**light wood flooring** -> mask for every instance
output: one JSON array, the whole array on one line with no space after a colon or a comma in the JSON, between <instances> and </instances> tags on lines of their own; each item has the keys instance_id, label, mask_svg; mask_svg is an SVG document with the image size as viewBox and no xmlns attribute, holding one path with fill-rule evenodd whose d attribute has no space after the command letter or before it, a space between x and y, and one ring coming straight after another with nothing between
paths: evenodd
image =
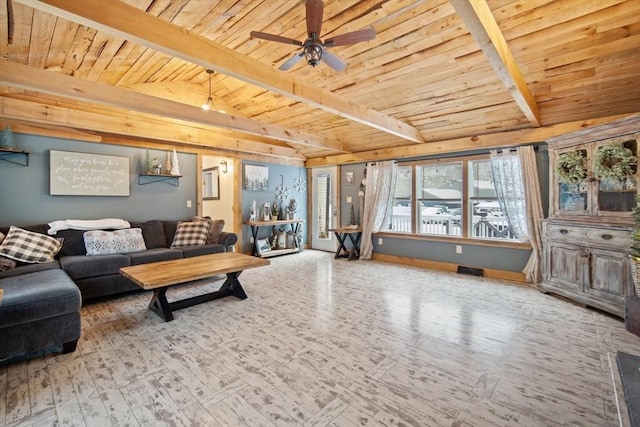
<instances>
[{"instance_id":1,"label":"light wood flooring","mask_svg":"<svg viewBox=\"0 0 640 427\"><path fill-rule=\"evenodd\" d=\"M609 359L617 350L640 354L640 338L625 331L621 320L543 293L525 285L370 261L333 260L333 254L306 250L300 254L273 258L271 266L245 271L240 277L249 299L226 298L174 312L176 320L166 323L146 308L151 292L141 292L83 306L83 333L76 352L66 355L50 352L0 365L0 425L15 426L508 426L614 426L619 424ZM222 277L168 291L169 299L219 288Z\"/></svg>"}]
</instances>

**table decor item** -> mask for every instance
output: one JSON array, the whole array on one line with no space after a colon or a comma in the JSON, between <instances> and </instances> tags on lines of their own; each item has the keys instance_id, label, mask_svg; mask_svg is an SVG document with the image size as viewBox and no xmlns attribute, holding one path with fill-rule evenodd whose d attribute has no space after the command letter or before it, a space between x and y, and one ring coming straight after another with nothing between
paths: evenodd
<instances>
[{"instance_id":1,"label":"table decor item","mask_svg":"<svg viewBox=\"0 0 640 427\"><path fill-rule=\"evenodd\" d=\"M2 134L0 140L0 148L11 150L13 150L16 148L15 139L12 131L10 126L8 124L5 129L2 132Z\"/></svg>"}]
</instances>

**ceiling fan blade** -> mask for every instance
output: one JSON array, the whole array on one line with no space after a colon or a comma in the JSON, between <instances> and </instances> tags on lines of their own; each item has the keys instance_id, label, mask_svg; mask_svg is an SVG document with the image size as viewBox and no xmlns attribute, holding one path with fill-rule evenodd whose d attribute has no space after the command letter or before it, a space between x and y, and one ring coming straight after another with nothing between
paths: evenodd
<instances>
[{"instance_id":1,"label":"ceiling fan blade","mask_svg":"<svg viewBox=\"0 0 640 427\"><path fill-rule=\"evenodd\" d=\"M335 55L331 53L324 49L322 56L322 60L329 66L338 72L342 71L347 68L347 64Z\"/></svg>"},{"instance_id":2,"label":"ceiling fan blade","mask_svg":"<svg viewBox=\"0 0 640 427\"><path fill-rule=\"evenodd\" d=\"M329 39L324 43L326 47L329 47L345 45L366 41L374 39L376 35L374 27L369 27L364 29L356 31L335 36Z\"/></svg>"},{"instance_id":3,"label":"ceiling fan blade","mask_svg":"<svg viewBox=\"0 0 640 427\"><path fill-rule=\"evenodd\" d=\"M286 37L265 33L261 32L253 31L249 35L254 38L259 38L267 40L274 41L287 44L291 44L301 46L304 44L302 42Z\"/></svg>"},{"instance_id":4,"label":"ceiling fan blade","mask_svg":"<svg viewBox=\"0 0 640 427\"><path fill-rule=\"evenodd\" d=\"M322 25L323 15L323 0L306 0L306 12L307 32L309 38L313 38L312 34L315 34L315 38L319 40Z\"/></svg>"},{"instance_id":5,"label":"ceiling fan blade","mask_svg":"<svg viewBox=\"0 0 640 427\"><path fill-rule=\"evenodd\" d=\"M295 55L288 60L279 67L279 70L284 71L286 71L299 62L304 56L304 52L300 52L300 53Z\"/></svg>"}]
</instances>

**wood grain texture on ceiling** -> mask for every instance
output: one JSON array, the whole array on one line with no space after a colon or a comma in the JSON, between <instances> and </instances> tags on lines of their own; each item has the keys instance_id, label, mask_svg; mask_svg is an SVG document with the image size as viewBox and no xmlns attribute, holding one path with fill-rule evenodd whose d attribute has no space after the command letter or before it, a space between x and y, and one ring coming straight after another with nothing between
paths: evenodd
<instances>
[{"instance_id":1,"label":"wood grain texture on ceiling","mask_svg":"<svg viewBox=\"0 0 640 427\"><path fill-rule=\"evenodd\" d=\"M330 49L349 65L340 73L323 64L314 68L302 61L285 73L276 68L298 51L299 47L250 37L250 31L261 31L303 41L306 37L305 4L304 0L138 0L116 1L90 0L4 0L0 2L0 121L21 126L44 126L105 137L105 143L118 136L197 146L241 157L303 162L311 165L414 156L528 142L640 111L640 0L361 0L325 0L322 39L372 26L376 32L375 40ZM208 68L213 69L212 88L217 111L203 112L198 108L208 97Z\"/></svg>"}]
</instances>

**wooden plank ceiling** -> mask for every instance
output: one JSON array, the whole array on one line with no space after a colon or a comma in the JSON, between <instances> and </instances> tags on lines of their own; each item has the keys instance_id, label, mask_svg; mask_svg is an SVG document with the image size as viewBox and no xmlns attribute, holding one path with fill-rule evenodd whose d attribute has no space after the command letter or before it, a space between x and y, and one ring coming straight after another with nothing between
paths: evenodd
<instances>
[{"instance_id":1,"label":"wooden plank ceiling","mask_svg":"<svg viewBox=\"0 0 640 427\"><path fill-rule=\"evenodd\" d=\"M338 73L323 63L314 68L301 61L286 73L277 68L300 49L296 46L250 38L250 31L261 31L303 41L306 37L305 0L113 0L0 0L0 122L28 130L45 129L95 141L152 141L204 148L223 155L311 165L406 157L533 141L640 111L640 0L358 0L325 0L322 39L372 26L378 35L371 41L331 48L349 67ZM208 67L214 70L212 89L217 111L203 112L199 107L208 97Z\"/></svg>"}]
</instances>

